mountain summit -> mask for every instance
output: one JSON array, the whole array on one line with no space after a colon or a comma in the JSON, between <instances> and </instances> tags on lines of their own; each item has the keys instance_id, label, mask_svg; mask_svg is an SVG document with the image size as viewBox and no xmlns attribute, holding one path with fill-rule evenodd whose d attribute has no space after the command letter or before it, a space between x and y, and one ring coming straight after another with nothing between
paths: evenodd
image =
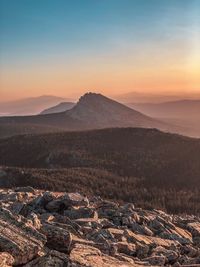
<instances>
[{"instance_id":1,"label":"mountain summit","mask_svg":"<svg viewBox=\"0 0 200 267\"><path fill-rule=\"evenodd\" d=\"M143 114L120 103L106 97L100 94L89 92L91 93L87 93L81 97L76 105L70 110L65 113L70 116L70 117L84 122L89 125L93 128L118 127L126 127L130 126L135 127L158 127L161 123Z\"/></svg>"},{"instance_id":2,"label":"mountain summit","mask_svg":"<svg viewBox=\"0 0 200 267\"><path fill-rule=\"evenodd\" d=\"M74 107L69 110L60 113L48 114L31 116L5 117L0 118L0 127L9 127L8 131L7 129L8 134L10 130L10 125L17 129L21 126L23 128L20 132L21 134L25 128L26 129L25 133L32 133L32 129L33 129L37 126L43 127L39 132L43 131L43 128L49 126L45 131L49 131L49 127L53 127L59 131L62 130L74 131L77 130L98 129L103 128L126 127L156 128L161 130L174 132L178 132L179 130L161 121L154 119L143 114L120 103L106 97L100 94L92 93L87 93L81 97L78 102ZM10 134L13 135L14 133Z\"/></svg>"}]
</instances>

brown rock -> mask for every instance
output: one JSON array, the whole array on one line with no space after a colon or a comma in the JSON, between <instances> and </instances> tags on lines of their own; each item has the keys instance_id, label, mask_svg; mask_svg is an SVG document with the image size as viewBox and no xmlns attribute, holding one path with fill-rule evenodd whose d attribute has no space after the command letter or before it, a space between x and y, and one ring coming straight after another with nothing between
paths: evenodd
<instances>
[{"instance_id":1,"label":"brown rock","mask_svg":"<svg viewBox=\"0 0 200 267\"><path fill-rule=\"evenodd\" d=\"M150 248L149 246L138 242L136 242L136 254L139 259L143 259L148 256Z\"/></svg>"},{"instance_id":2,"label":"brown rock","mask_svg":"<svg viewBox=\"0 0 200 267\"><path fill-rule=\"evenodd\" d=\"M41 227L41 222L37 215L38 214L36 214L32 212L27 218L30 220L34 228L39 230Z\"/></svg>"},{"instance_id":3,"label":"brown rock","mask_svg":"<svg viewBox=\"0 0 200 267\"><path fill-rule=\"evenodd\" d=\"M47 237L47 245L49 248L57 250L61 252L67 252L69 249L71 244L72 238L71 233L67 230L57 224L58 225L56 225L49 223L44 223L41 228L41 232Z\"/></svg>"},{"instance_id":4,"label":"brown rock","mask_svg":"<svg viewBox=\"0 0 200 267\"><path fill-rule=\"evenodd\" d=\"M68 257L66 254L58 252L59 251L51 250L45 255L34 260L23 266L24 267L67 267L68 265Z\"/></svg>"},{"instance_id":5,"label":"brown rock","mask_svg":"<svg viewBox=\"0 0 200 267\"><path fill-rule=\"evenodd\" d=\"M64 194L61 198L62 202L66 207L75 206L88 206L89 202L87 198L88 197L85 197L78 193L68 193Z\"/></svg>"},{"instance_id":6,"label":"brown rock","mask_svg":"<svg viewBox=\"0 0 200 267\"><path fill-rule=\"evenodd\" d=\"M150 246L154 247L155 246L161 246L166 248L170 248L172 246L176 246L180 245L179 242L173 240L158 238L160 237L154 237L142 235L136 234L129 230L125 230L125 235L129 241L129 242L133 242L133 243L137 242Z\"/></svg>"},{"instance_id":7,"label":"brown rock","mask_svg":"<svg viewBox=\"0 0 200 267\"><path fill-rule=\"evenodd\" d=\"M93 218L98 219L98 215L96 211L93 209L85 207L77 208L74 207L70 209L64 211L63 215L68 217L73 220L77 219L86 218Z\"/></svg>"},{"instance_id":8,"label":"brown rock","mask_svg":"<svg viewBox=\"0 0 200 267\"><path fill-rule=\"evenodd\" d=\"M53 200L47 203L46 205L46 209L51 212L58 212L62 210L64 210L65 206L62 202L61 200L57 199L58 200Z\"/></svg>"},{"instance_id":9,"label":"brown rock","mask_svg":"<svg viewBox=\"0 0 200 267\"><path fill-rule=\"evenodd\" d=\"M35 192L34 188L31 187L31 186L28 186L24 187L19 187L15 188L15 192L25 192L34 193Z\"/></svg>"},{"instance_id":10,"label":"brown rock","mask_svg":"<svg viewBox=\"0 0 200 267\"><path fill-rule=\"evenodd\" d=\"M139 266L125 261L121 261L115 258L102 254L100 250L93 247L88 246L76 245L70 254L70 262L69 267L118 267L132 267Z\"/></svg>"},{"instance_id":11,"label":"brown rock","mask_svg":"<svg viewBox=\"0 0 200 267\"><path fill-rule=\"evenodd\" d=\"M149 265L158 266L164 266L166 261L166 258L163 256L153 256L145 259L144 260L149 262L151 264Z\"/></svg>"},{"instance_id":12,"label":"brown rock","mask_svg":"<svg viewBox=\"0 0 200 267\"><path fill-rule=\"evenodd\" d=\"M13 266L14 262L14 258L8 253L4 252L0 252L0 267L9 267Z\"/></svg>"},{"instance_id":13,"label":"brown rock","mask_svg":"<svg viewBox=\"0 0 200 267\"><path fill-rule=\"evenodd\" d=\"M188 229L191 233L193 237L197 237L198 236L199 238L200 234L200 222L195 222L191 223L188 223Z\"/></svg>"},{"instance_id":14,"label":"brown rock","mask_svg":"<svg viewBox=\"0 0 200 267\"><path fill-rule=\"evenodd\" d=\"M125 242L117 242L117 249L119 253L121 253L125 254L129 256L135 256L136 254L136 245L131 243Z\"/></svg>"},{"instance_id":15,"label":"brown rock","mask_svg":"<svg viewBox=\"0 0 200 267\"><path fill-rule=\"evenodd\" d=\"M124 230L115 228L108 228L107 230L116 240L117 241L122 241L124 234Z\"/></svg>"},{"instance_id":16,"label":"brown rock","mask_svg":"<svg viewBox=\"0 0 200 267\"><path fill-rule=\"evenodd\" d=\"M153 244L153 243L150 239L149 237L142 235L133 233L133 232L129 230L125 230L124 233L125 236L129 242L133 242L134 243L138 242L149 246Z\"/></svg>"},{"instance_id":17,"label":"brown rock","mask_svg":"<svg viewBox=\"0 0 200 267\"><path fill-rule=\"evenodd\" d=\"M155 248L151 251L152 254L150 255L155 256L165 256L167 261L167 263L174 264L178 258L179 257L179 253L175 251L166 249L160 246L159 246Z\"/></svg>"},{"instance_id":18,"label":"brown rock","mask_svg":"<svg viewBox=\"0 0 200 267\"><path fill-rule=\"evenodd\" d=\"M9 210L13 213L17 215L20 214L23 209L25 205L24 203L17 201L13 203L9 206Z\"/></svg>"},{"instance_id":19,"label":"brown rock","mask_svg":"<svg viewBox=\"0 0 200 267\"><path fill-rule=\"evenodd\" d=\"M27 220L22 217L16 217L11 214L8 210L2 209L0 211L0 247L1 251L7 252L11 254L14 258L14 265L20 264L24 264L31 260L33 257L37 256L38 253L42 248L46 242L45 236L40 233L29 224Z\"/></svg>"}]
</instances>

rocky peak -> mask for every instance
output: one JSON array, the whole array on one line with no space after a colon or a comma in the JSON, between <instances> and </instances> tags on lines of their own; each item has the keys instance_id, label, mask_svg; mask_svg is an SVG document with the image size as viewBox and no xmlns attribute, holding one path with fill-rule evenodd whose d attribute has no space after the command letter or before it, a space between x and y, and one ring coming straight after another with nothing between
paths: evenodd
<instances>
[{"instance_id":1,"label":"rocky peak","mask_svg":"<svg viewBox=\"0 0 200 267\"><path fill-rule=\"evenodd\" d=\"M87 125L91 125L91 128L117 127L138 126L144 123L152 122L152 120L146 116L120 103L106 97L100 94L94 93L89 92L82 96L74 107L66 113L71 117L78 120L83 121Z\"/></svg>"},{"instance_id":2,"label":"rocky peak","mask_svg":"<svg viewBox=\"0 0 200 267\"><path fill-rule=\"evenodd\" d=\"M84 102L95 100L105 99L107 98L102 95L103 94L98 93L88 92L86 93L82 96L80 97L79 102L79 103Z\"/></svg>"},{"instance_id":3,"label":"rocky peak","mask_svg":"<svg viewBox=\"0 0 200 267\"><path fill-rule=\"evenodd\" d=\"M113 100L106 97L101 94L97 93L87 92L89 93L87 93L80 97L79 102L78 100L77 106L86 107L96 108L101 105L101 106L105 107L105 105L109 106L113 106L115 105L119 106L123 106L123 105ZM124 106L126 109L130 109L128 107Z\"/></svg>"}]
</instances>

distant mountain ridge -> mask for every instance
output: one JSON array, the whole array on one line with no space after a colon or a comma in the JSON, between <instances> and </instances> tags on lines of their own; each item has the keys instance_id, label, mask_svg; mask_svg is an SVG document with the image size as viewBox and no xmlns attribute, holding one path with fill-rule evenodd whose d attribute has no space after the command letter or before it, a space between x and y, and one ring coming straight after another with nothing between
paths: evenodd
<instances>
[{"instance_id":1,"label":"distant mountain ridge","mask_svg":"<svg viewBox=\"0 0 200 267\"><path fill-rule=\"evenodd\" d=\"M7 124L11 124L10 123L18 125L20 124L39 125L58 128L60 130L64 130L71 131L80 130L95 129L115 127L132 127L155 128L166 131L176 132L180 132L184 129L178 129L172 125L163 122L152 118L143 114L120 103L106 97L100 94L92 93L87 93L81 97L76 105L71 109L65 112L32 116L4 117L0 118L0 126L2 123Z\"/></svg>"},{"instance_id":2,"label":"distant mountain ridge","mask_svg":"<svg viewBox=\"0 0 200 267\"><path fill-rule=\"evenodd\" d=\"M177 125L178 128L181 124L181 126L187 128L187 133L191 136L195 137L199 137L200 135L200 99L198 100L194 100L186 99L184 100L174 101L152 104L154 103L135 103L127 104L130 108L136 109L144 114L167 122L167 123Z\"/></svg>"},{"instance_id":3,"label":"distant mountain ridge","mask_svg":"<svg viewBox=\"0 0 200 267\"><path fill-rule=\"evenodd\" d=\"M59 105L53 106L51 107L46 109L39 113L42 114L48 114L57 113L64 112L72 108L73 106L74 108L75 103L71 102L62 102L58 104Z\"/></svg>"},{"instance_id":4,"label":"distant mountain ridge","mask_svg":"<svg viewBox=\"0 0 200 267\"><path fill-rule=\"evenodd\" d=\"M161 117L175 117L179 118L183 116L189 117L191 116L200 117L200 99L196 100L184 99L185 100L174 101L159 103L133 103L127 104L129 107L134 108L144 113L149 115L150 116L163 118Z\"/></svg>"},{"instance_id":5,"label":"distant mountain ridge","mask_svg":"<svg viewBox=\"0 0 200 267\"><path fill-rule=\"evenodd\" d=\"M160 93L161 94L144 92L140 91L140 92L135 91L132 92L126 93L113 96L112 98L115 99L120 102L125 103L151 103L153 104L166 102L177 101L184 99L193 100L200 99L200 93L187 93L182 92L181 94Z\"/></svg>"},{"instance_id":6,"label":"distant mountain ridge","mask_svg":"<svg viewBox=\"0 0 200 267\"><path fill-rule=\"evenodd\" d=\"M16 101L0 102L0 116L13 116L34 115L39 113L50 106L53 106L59 104L60 102L67 101L67 99L60 97L48 95L42 95L44 96L26 98L17 100Z\"/></svg>"}]
</instances>

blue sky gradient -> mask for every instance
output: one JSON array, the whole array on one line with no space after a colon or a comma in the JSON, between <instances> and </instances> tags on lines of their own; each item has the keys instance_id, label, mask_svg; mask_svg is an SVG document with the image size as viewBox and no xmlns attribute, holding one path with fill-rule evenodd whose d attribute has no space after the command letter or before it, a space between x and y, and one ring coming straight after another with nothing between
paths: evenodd
<instances>
[{"instance_id":1,"label":"blue sky gradient","mask_svg":"<svg viewBox=\"0 0 200 267\"><path fill-rule=\"evenodd\" d=\"M82 64L94 64L98 68L98 64L110 65L121 64L128 67L134 63L140 65L141 61L154 62L151 64L158 64L158 58L162 57L164 61L166 57L173 62L175 54L178 61L182 62L181 57L186 58L190 56L189 50L197 48L200 37L200 0L16 0L0 0L0 35L1 39L0 48L0 67L2 71L12 73L15 69L36 68L37 64L44 69L50 64L54 64L59 68L67 70L71 64L75 65Z\"/></svg>"}]
</instances>

